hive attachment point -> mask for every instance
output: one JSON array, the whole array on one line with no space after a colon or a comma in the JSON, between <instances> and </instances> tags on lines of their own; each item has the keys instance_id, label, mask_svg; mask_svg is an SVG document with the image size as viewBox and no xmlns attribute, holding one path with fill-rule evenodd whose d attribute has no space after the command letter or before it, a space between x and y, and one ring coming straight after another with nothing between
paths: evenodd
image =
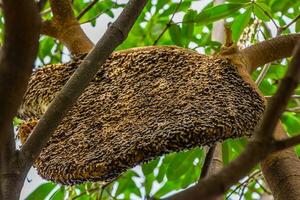
<instances>
[{"instance_id":1,"label":"hive attachment point","mask_svg":"<svg viewBox=\"0 0 300 200\"><path fill-rule=\"evenodd\" d=\"M239 69L227 59L217 56L205 56L192 51L177 47L145 47L116 52L112 54L61 123L44 148L35 163L38 173L46 179L65 184L73 184L88 181L105 181L113 179L129 168L170 152L186 150L195 147L210 144L227 139L250 135L262 115L264 108L264 100L249 82L250 77L246 77L245 73L240 73ZM39 69L32 74L19 115L23 119L40 118L52 100L81 62L81 58L65 64L52 65ZM19 135L27 138L26 134Z\"/></svg>"}]
</instances>

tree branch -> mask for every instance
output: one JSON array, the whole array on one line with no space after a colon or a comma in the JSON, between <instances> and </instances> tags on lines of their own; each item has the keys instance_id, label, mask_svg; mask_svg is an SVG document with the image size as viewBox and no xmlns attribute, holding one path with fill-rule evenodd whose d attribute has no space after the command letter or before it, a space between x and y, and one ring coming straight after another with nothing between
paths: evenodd
<instances>
[{"instance_id":1,"label":"tree branch","mask_svg":"<svg viewBox=\"0 0 300 200\"><path fill-rule=\"evenodd\" d=\"M216 147L216 143L215 145L211 146L208 150L206 154L206 155L203 166L202 167L201 171L200 178L203 178L207 176L208 174L209 168L212 162L214 153Z\"/></svg>"},{"instance_id":2,"label":"tree branch","mask_svg":"<svg viewBox=\"0 0 300 200\"><path fill-rule=\"evenodd\" d=\"M295 47L297 42L300 38L300 34L289 34L291 35L280 36L273 39L267 40L256 44L241 50L240 52L241 54L245 59L247 63L248 71L252 72L259 66L261 66L272 61L289 57L292 55L294 47Z\"/></svg>"},{"instance_id":3,"label":"tree branch","mask_svg":"<svg viewBox=\"0 0 300 200\"><path fill-rule=\"evenodd\" d=\"M37 156L63 118L66 112L70 109L77 99L82 93L94 76L101 68L101 66L116 47L124 41L137 18L142 11L148 0L130 0L118 18L108 29L92 51L88 55L63 88L50 105L48 109L32 132L26 143L22 147L21 151L29 160L27 164L30 165Z\"/></svg>"},{"instance_id":4,"label":"tree branch","mask_svg":"<svg viewBox=\"0 0 300 200\"><path fill-rule=\"evenodd\" d=\"M205 199L223 194L227 190L234 184L247 175L253 167L271 153L278 151L276 144L273 139L272 134L278 120L286 105L290 95L292 94L294 89L295 89L300 78L300 39L294 51L292 62L283 80L280 84L274 98L272 98L266 110L260 126L258 126L254 134L254 140L249 142L244 152L235 160L225 167L218 173L202 180L195 186L188 189L170 198L171 199ZM192 192L193 196L190 195Z\"/></svg>"},{"instance_id":5,"label":"tree branch","mask_svg":"<svg viewBox=\"0 0 300 200\"><path fill-rule=\"evenodd\" d=\"M0 57L0 111L1 115L0 120L0 199L19 199L20 191L23 184L22 179L24 177L20 170L16 156L17 152L15 147L14 134L12 123L13 118L16 114L26 89L27 83L31 74L34 62L37 54L40 26L40 19L37 7L34 1L30 0L2 0L3 6L5 23L4 36L4 43L1 50Z\"/></svg>"},{"instance_id":6,"label":"tree branch","mask_svg":"<svg viewBox=\"0 0 300 200\"><path fill-rule=\"evenodd\" d=\"M34 62L37 54L40 25L40 19L36 5L32 0L17 0L13 1L7 0L3 0L3 5L5 24L4 43L0 55L0 111L1 115L0 120L0 147L6 141L5 136L15 115L16 115L18 107L26 90L27 83L31 74Z\"/></svg>"},{"instance_id":7,"label":"tree branch","mask_svg":"<svg viewBox=\"0 0 300 200\"><path fill-rule=\"evenodd\" d=\"M92 49L94 45L85 34L75 16L72 9L72 5L70 0L49 0L50 4L53 15L53 19L42 22L42 34L44 34L55 38L65 44L72 54L88 53Z\"/></svg>"}]
</instances>

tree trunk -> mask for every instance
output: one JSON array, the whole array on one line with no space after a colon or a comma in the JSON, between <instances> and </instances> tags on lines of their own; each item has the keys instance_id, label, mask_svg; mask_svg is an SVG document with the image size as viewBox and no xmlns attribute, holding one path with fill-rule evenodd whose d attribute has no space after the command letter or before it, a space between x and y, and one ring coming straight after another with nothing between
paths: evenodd
<instances>
[{"instance_id":1,"label":"tree trunk","mask_svg":"<svg viewBox=\"0 0 300 200\"><path fill-rule=\"evenodd\" d=\"M261 164L261 168L267 183L273 194L275 200L300 200L300 161L292 148L269 155ZM276 128L275 137L277 139L282 139L287 137L287 136L281 124L279 123Z\"/></svg>"},{"instance_id":2,"label":"tree trunk","mask_svg":"<svg viewBox=\"0 0 300 200\"><path fill-rule=\"evenodd\" d=\"M9 173L5 175L2 175L1 182L1 186L0 199L3 200L18 200L20 197L20 195L23 185L26 176L21 174L9 174Z\"/></svg>"}]
</instances>

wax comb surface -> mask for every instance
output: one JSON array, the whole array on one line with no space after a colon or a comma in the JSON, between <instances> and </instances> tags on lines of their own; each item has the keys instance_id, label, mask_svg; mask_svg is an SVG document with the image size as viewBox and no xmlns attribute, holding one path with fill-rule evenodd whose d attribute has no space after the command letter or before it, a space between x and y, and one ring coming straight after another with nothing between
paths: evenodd
<instances>
[{"instance_id":1,"label":"wax comb surface","mask_svg":"<svg viewBox=\"0 0 300 200\"><path fill-rule=\"evenodd\" d=\"M164 154L175 151L179 151L202 145L211 144L217 141L249 135L259 121L264 109L264 102L259 93L240 74L238 68L227 60L219 57L207 56L177 47L147 47L127 50L113 53L80 97L76 104L67 114L35 162L35 166L41 176L47 179L65 184L72 184L87 181L109 180L116 177L129 168ZM45 111L51 101L80 63L80 59L65 64L53 65L37 70L32 76L20 110L20 116L25 120L32 118L39 118ZM29 133L27 129L20 128L20 136L24 141Z\"/></svg>"}]
</instances>

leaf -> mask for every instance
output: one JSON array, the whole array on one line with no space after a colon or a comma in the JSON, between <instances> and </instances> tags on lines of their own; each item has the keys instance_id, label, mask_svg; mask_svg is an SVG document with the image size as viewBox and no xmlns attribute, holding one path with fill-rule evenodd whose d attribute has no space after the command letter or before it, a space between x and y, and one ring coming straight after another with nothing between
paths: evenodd
<instances>
[{"instance_id":1,"label":"leaf","mask_svg":"<svg viewBox=\"0 0 300 200\"><path fill-rule=\"evenodd\" d=\"M157 159L150 162L142 165L142 170L145 176L147 176L149 174L153 173L154 170L157 166L159 162L160 158L157 158Z\"/></svg>"},{"instance_id":2,"label":"leaf","mask_svg":"<svg viewBox=\"0 0 300 200\"><path fill-rule=\"evenodd\" d=\"M135 183L132 179L134 177L138 177L138 174L132 170L131 170L124 174L122 178L118 179L118 183L119 183L116 193L116 197L117 196L123 193L128 193L128 191L131 191L136 193L139 194L138 196L140 196L140 190L137 187Z\"/></svg>"},{"instance_id":3,"label":"leaf","mask_svg":"<svg viewBox=\"0 0 300 200\"><path fill-rule=\"evenodd\" d=\"M238 41L240 36L244 30L245 28L249 23L251 18L251 14L252 12L251 8L249 8L241 15L237 16L233 22L231 27L233 40L237 42Z\"/></svg>"},{"instance_id":4,"label":"leaf","mask_svg":"<svg viewBox=\"0 0 300 200\"><path fill-rule=\"evenodd\" d=\"M231 16L241 8L244 7L244 8L251 4L247 3L245 4L241 3L229 3L225 4L219 5L206 9L199 13L196 18L195 21L197 24L198 25L202 25L211 23L220 19L222 19Z\"/></svg>"},{"instance_id":5,"label":"leaf","mask_svg":"<svg viewBox=\"0 0 300 200\"><path fill-rule=\"evenodd\" d=\"M182 28L182 34L185 40L184 45L185 43L185 47L187 47L189 43L191 38L192 38L194 30L194 23L183 23ZM194 10L188 10L184 16L183 19L183 21L194 21L196 16L197 16L197 12Z\"/></svg>"},{"instance_id":6,"label":"leaf","mask_svg":"<svg viewBox=\"0 0 300 200\"><path fill-rule=\"evenodd\" d=\"M145 185L145 191L147 196L150 196L150 191L151 193L153 183L155 179L155 176L152 174L150 174L150 175L146 177L144 187Z\"/></svg>"},{"instance_id":7,"label":"leaf","mask_svg":"<svg viewBox=\"0 0 300 200\"><path fill-rule=\"evenodd\" d=\"M168 4L170 1L171 0L158 0L156 6L156 11L159 11L162 7L163 9L163 6Z\"/></svg>"},{"instance_id":8,"label":"leaf","mask_svg":"<svg viewBox=\"0 0 300 200\"><path fill-rule=\"evenodd\" d=\"M42 60L47 56L51 56L51 51L55 43L53 39L49 37L43 37L43 38L40 42L39 51L39 55L38 55L41 60Z\"/></svg>"},{"instance_id":9,"label":"leaf","mask_svg":"<svg viewBox=\"0 0 300 200\"><path fill-rule=\"evenodd\" d=\"M270 21L272 14L271 15L271 10L267 5L263 3L258 3L258 2L252 5L255 7L253 7L253 11L256 16L260 19L264 21Z\"/></svg>"},{"instance_id":10,"label":"leaf","mask_svg":"<svg viewBox=\"0 0 300 200\"><path fill-rule=\"evenodd\" d=\"M283 114L281 118L283 123L284 123L285 127L286 127L289 134L294 135L298 134L300 131L300 116L295 114L296 113L293 113L287 112Z\"/></svg>"},{"instance_id":11,"label":"leaf","mask_svg":"<svg viewBox=\"0 0 300 200\"><path fill-rule=\"evenodd\" d=\"M26 200L42 200L46 198L49 194L56 186L57 185L51 182L47 182L49 183L45 183L36 188L29 196L27 196Z\"/></svg>"},{"instance_id":12,"label":"leaf","mask_svg":"<svg viewBox=\"0 0 300 200\"><path fill-rule=\"evenodd\" d=\"M300 20L299 18L296 22L295 28L296 32L300 32Z\"/></svg>"},{"instance_id":13,"label":"leaf","mask_svg":"<svg viewBox=\"0 0 300 200\"><path fill-rule=\"evenodd\" d=\"M56 191L51 197L50 200L60 200L64 199L64 187L62 187ZM83 200L83 198L78 199L81 200Z\"/></svg>"},{"instance_id":14,"label":"leaf","mask_svg":"<svg viewBox=\"0 0 300 200\"><path fill-rule=\"evenodd\" d=\"M154 198L157 199L159 199L172 191L179 189L180 189L180 185L179 187L178 182L167 182L154 194Z\"/></svg>"},{"instance_id":15,"label":"leaf","mask_svg":"<svg viewBox=\"0 0 300 200\"><path fill-rule=\"evenodd\" d=\"M224 165L227 165L229 162L229 153L230 153L229 151L228 142L226 141L222 143L222 157Z\"/></svg>"},{"instance_id":16,"label":"leaf","mask_svg":"<svg viewBox=\"0 0 300 200\"><path fill-rule=\"evenodd\" d=\"M189 151L177 153L176 157L174 157L174 158L168 167L166 175L167 175L168 180L175 180L179 179L179 177L185 174L186 174L189 169L190 168L194 166L193 163L196 158L200 158L200 157L202 154L202 150L198 148L196 148L194 149Z\"/></svg>"},{"instance_id":17,"label":"leaf","mask_svg":"<svg viewBox=\"0 0 300 200\"><path fill-rule=\"evenodd\" d=\"M184 11L190 7L191 3L190 1L185 1L183 2L181 4L177 3L170 4L172 5L158 16L161 17L172 15L177 12Z\"/></svg>"},{"instance_id":18,"label":"leaf","mask_svg":"<svg viewBox=\"0 0 300 200\"><path fill-rule=\"evenodd\" d=\"M180 25L175 24L171 24L168 30L172 40L176 45L181 46L182 46L181 35L181 30L179 26Z\"/></svg>"}]
</instances>

